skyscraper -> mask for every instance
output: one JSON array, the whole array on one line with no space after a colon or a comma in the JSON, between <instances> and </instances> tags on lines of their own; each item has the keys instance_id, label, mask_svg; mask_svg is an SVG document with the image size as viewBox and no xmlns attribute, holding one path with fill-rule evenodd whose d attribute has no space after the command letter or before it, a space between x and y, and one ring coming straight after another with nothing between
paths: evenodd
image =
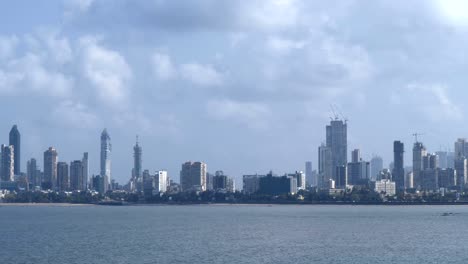
<instances>
[{"instance_id":1,"label":"skyscraper","mask_svg":"<svg viewBox=\"0 0 468 264\"><path fill-rule=\"evenodd\" d=\"M111 140L109 135L106 129L102 130L101 139L100 160L100 174L103 178L104 182L104 192L105 192L110 188L111 174Z\"/></svg>"},{"instance_id":2,"label":"skyscraper","mask_svg":"<svg viewBox=\"0 0 468 264\"><path fill-rule=\"evenodd\" d=\"M83 155L82 161L83 171L83 181L82 185L85 189L83 190L87 190L88 189L89 173L88 152L84 152Z\"/></svg>"},{"instance_id":3,"label":"skyscraper","mask_svg":"<svg viewBox=\"0 0 468 264\"><path fill-rule=\"evenodd\" d=\"M132 175L135 183L137 191L142 191L143 186L142 171L142 148L139 144L138 140L138 136L137 135L136 142L136 143L133 149L134 151L134 161L133 174L135 175Z\"/></svg>"},{"instance_id":4,"label":"skyscraper","mask_svg":"<svg viewBox=\"0 0 468 264\"><path fill-rule=\"evenodd\" d=\"M58 154L55 148L51 147L49 147L49 149L44 152L44 170L43 189L56 189L57 185L57 168Z\"/></svg>"},{"instance_id":5,"label":"skyscraper","mask_svg":"<svg viewBox=\"0 0 468 264\"><path fill-rule=\"evenodd\" d=\"M57 165L57 187L58 191L68 191L70 188L69 165L65 162L58 162Z\"/></svg>"},{"instance_id":6,"label":"skyscraper","mask_svg":"<svg viewBox=\"0 0 468 264\"><path fill-rule=\"evenodd\" d=\"M328 183L330 179L333 179L333 171L332 156L331 149L323 144L319 147L318 152L318 168L319 172L318 179L318 184L319 188L326 188L328 187Z\"/></svg>"},{"instance_id":7,"label":"skyscraper","mask_svg":"<svg viewBox=\"0 0 468 264\"><path fill-rule=\"evenodd\" d=\"M361 156L360 151L359 149L354 149L351 154L352 158L352 162L348 163L347 166L347 183L353 185L367 185L370 178L370 163L362 160Z\"/></svg>"},{"instance_id":8,"label":"skyscraper","mask_svg":"<svg viewBox=\"0 0 468 264\"><path fill-rule=\"evenodd\" d=\"M404 160L404 144L400 141L394 141L393 147L394 155L393 164L394 162L394 167L392 171L393 179L395 182L397 192L403 192L405 188L405 179Z\"/></svg>"},{"instance_id":9,"label":"skyscraper","mask_svg":"<svg viewBox=\"0 0 468 264\"><path fill-rule=\"evenodd\" d=\"M375 180L383 169L383 160L380 156L374 155L370 161L371 179Z\"/></svg>"},{"instance_id":10,"label":"skyscraper","mask_svg":"<svg viewBox=\"0 0 468 264\"><path fill-rule=\"evenodd\" d=\"M334 175L331 175L336 182L337 173L340 171L336 168L342 165L346 167L347 163L347 123L341 120L335 119L330 122L330 125L326 125L326 146L330 148L331 151L332 169Z\"/></svg>"},{"instance_id":11,"label":"skyscraper","mask_svg":"<svg viewBox=\"0 0 468 264\"><path fill-rule=\"evenodd\" d=\"M8 146L2 144L1 147L1 166L0 175L1 181L14 181L14 147L10 145Z\"/></svg>"},{"instance_id":12,"label":"skyscraper","mask_svg":"<svg viewBox=\"0 0 468 264\"><path fill-rule=\"evenodd\" d=\"M426 148L424 146L421 142L415 142L413 148L413 184L414 188L420 188L422 183L421 180L421 173L424 168L423 165L423 160L424 158L427 154Z\"/></svg>"},{"instance_id":13,"label":"skyscraper","mask_svg":"<svg viewBox=\"0 0 468 264\"><path fill-rule=\"evenodd\" d=\"M196 190L206 191L206 183L207 165L202 162L193 162L189 161L182 164L182 168L180 174L180 179L181 187L183 191Z\"/></svg>"},{"instance_id":14,"label":"skyscraper","mask_svg":"<svg viewBox=\"0 0 468 264\"><path fill-rule=\"evenodd\" d=\"M21 157L20 153L21 137L17 127L17 125L14 125L10 131L9 136L9 145L13 146L14 148L14 174L16 175L20 175L21 171L21 160L20 162Z\"/></svg>"},{"instance_id":15,"label":"skyscraper","mask_svg":"<svg viewBox=\"0 0 468 264\"><path fill-rule=\"evenodd\" d=\"M359 149L354 149L351 154L352 158L352 162L355 163L359 162L361 159L361 154Z\"/></svg>"},{"instance_id":16,"label":"skyscraper","mask_svg":"<svg viewBox=\"0 0 468 264\"><path fill-rule=\"evenodd\" d=\"M467 157L468 155L468 143L466 139L464 138L459 138L454 144L455 153L455 157L459 157L459 156L463 157Z\"/></svg>"},{"instance_id":17,"label":"skyscraper","mask_svg":"<svg viewBox=\"0 0 468 264\"><path fill-rule=\"evenodd\" d=\"M40 186L41 182L38 174L39 174L37 166L37 162L36 159L32 158L28 161L27 162L27 172L28 182L33 186Z\"/></svg>"},{"instance_id":18,"label":"skyscraper","mask_svg":"<svg viewBox=\"0 0 468 264\"><path fill-rule=\"evenodd\" d=\"M70 163L70 189L74 191L81 191L86 190L86 186L83 186L83 165L81 160L75 160Z\"/></svg>"},{"instance_id":19,"label":"skyscraper","mask_svg":"<svg viewBox=\"0 0 468 264\"><path fill-rule=\"evenodd\" d=\"M314 177L312 167L312 163L311 161L307 161L305 164L305 166L306 182L308 186L317 186L316 178Z\"/></svg>"}]
</instances>

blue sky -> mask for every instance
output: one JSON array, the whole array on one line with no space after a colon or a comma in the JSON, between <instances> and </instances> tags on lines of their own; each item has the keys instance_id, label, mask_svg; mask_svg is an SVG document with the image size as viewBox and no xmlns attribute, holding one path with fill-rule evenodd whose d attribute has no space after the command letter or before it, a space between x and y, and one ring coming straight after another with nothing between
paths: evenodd
<instances>
[{"instance_id":1,"label":"blue sky","mask_svg":"<svg viewBox=\"0 0 468 264\"><path fill-rule=\"evenodd\" d=\"M171 177L178 180L180 164L190 159L207 162L209 171L222 170L236 178L239 187L241 175L271 170L280 173L303 169L305 160L317 161L317 148L325 137L325 127L331 115L329 105L335 105L349 120L349 149L360 148L365 160L376 154L383 156L386 165L391 161L393 139L405 141L407 166L414 132L425 133L421 138L431 152L452 147L457 137L465 137L468 126L464 119L466 114L467 80L468 15L463 12L468 6L465 1L301 1L297 0L251 1L188 0L184 1L147 0L125 1L74 0L70 1L4 1L0 10L0 94L2 101L0 131L6 144L10 127L17 123L22 136L22 164L31 157L41 159L48 146L56 146L61 161L79 159L84 151L89 151L92 174L99 171L99 134L106 127L113 141L113 177L123 184L130 178L132 165L132 147L138 133L143 149L143 167L150 170L167 169Z\"/></svg>"}]
</instances>

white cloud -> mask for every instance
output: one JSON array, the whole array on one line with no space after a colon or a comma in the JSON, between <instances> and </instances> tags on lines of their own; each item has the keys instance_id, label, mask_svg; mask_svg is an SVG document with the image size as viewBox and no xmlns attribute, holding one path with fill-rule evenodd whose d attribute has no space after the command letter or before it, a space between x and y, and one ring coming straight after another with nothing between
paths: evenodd
<instances>
[{"instance_id":1,"label":"white cloud","mask_svg":"<svg viewBox=\"0 0 468 264\"><path fill-rule=\"evenodd\" d=\"M0 60L8 58L14 55L16 48L18 44L19 40L16 36L12 35L14 36L0 36Z\"/></svg>"},{"instance_id":2,"label":"white cloud","mask_svg":"<svg viewBox=\"0 0 468 264\"><path fill-rule=\"evenodd\" d=\"M390 103L397 105L404 105L409 110L415 110L431 121L456 120L462 120L463 114L460 106L453 102L449 95L449 90L447 86L436 84L409 83L402 91L401 89L393 92L390 98Z\"/></svg>"},{"instance_id":3,"label":"white cloud","mask_svg":"<svg viewBox=\"0 0 468 264\"><path fill-rule=\"evenodd\" d=\"M157 79L162 80L169 80L175 78L177 74L177 70L173 64L171 59L169 55L163 53L159 53L158 52L154 53L151 59L152 59L152 63L154 71L154 73Z\"/></svg>"},{"instance_id":4,"label":"white cloud","mask_svg":"<svg viewBox=\"0 0 468 264\"><path fill-rule=\"evenodd\" d=\"M280 37L275 36L277 37L270 37L267 41L267 46L274 52L276 52L280 54L286 54L293 50L302 49L306 45L306 41L298 41Z\"/></svg>"},{"instance_id":5,"label":"white cloud","mask_svg":"<svg viewBox=\"0 0 468 264\"><path fill-rule=\"evenodd\" d=\"M43 40L49 52L54 59L58 64L62 65L66 63L71 62L72 58L72 50L69 43L68 39L64 37L60 37L56 32L43 32L42 35Z\"/></svg>"},{"instance_id":6,"label":"white cloud","mask_svg":"<svg viewBox=\"0 0 468 264\"><path fill-rule=\"evenodd\" d=\"M98 121L98 117L90 111L86 105L79 103L72 102L71 100L65 100L57 105L53 110L53 117L57 119L58 123L62 124L66 124L71 127L78 128L92 128L97 126L99 122Z\"/></svg>"},{"instance_id":7,"label":"white cloud","mask_svg":"<svg viewBox=\"0 0 468 264\"><path fill-rule=\"evenodd\" d=\"M203 86L218 86L223 84L223 75L210 65L205 65L197 63L189 63L180 65L180 71L183 78L194 83L195 84Z\"/></svg>"},{"instance_id":8,"label":"white cloud","mask_svg":"<svg viewBox=\"0 0 468 264\"><path fill-rule=\"evenodd\" d=\"M51 70L39 56L28 52L24 57L15 60L11 60L3 70L0 67L0 91L9 94L13 94L28 93L25 91L32 91L39 95L48 95L56 97L65 97L71 94L74 84L74 79L58 71Z\"/></svg>"},{"instance_id":9,"label":"white cloud","mask_svg":"<svg viewBox=\"0 0 468 264\"><path fill-rule=\"evenodd\" d=\"M245 20L249 22L250 26L253 25L256 27L267 30L272 30L276 31L287 27L291 27L297 24L300 17L299 2L295 0L272 0L270 1L251 1L244 6Z\"/></svg>"},{"instance_id":10,"label":"white cloud","mask_svg":"<svg viewBox=\"0 0 468 264\"><path fill-rule=\"evenodd\" d=\"M468 27L468 14L466 11L468 8L468 2L464 0L433 0L433 4L435 11L439 16L443 23L447 23L450 25Z\"/></svg>"},{"instance_id":11,"label":"white cloud","mask_svg":"<svg viewBox=\"0 0 468 264\"><path fill-rule=\"evenodd\" d=\"M322 43L322 50L325 51L327 62L332 65L337 65L341 67L346 70L349 79L354 80L366 80L372 76L373 70L373 66L369 55L367 51L362 47L358 45L348 45L344 43L340 43L333 38L326 38Z\"/></svg>"},{"instance_id":12,"label":"white cloud","mask_svg":"<svg viewBox=\"0 0 468 264\"><path fill-rule=\"evenodd\" d=\"M127 103L129 92L129 82L132 77L132 71L123 56L116 51L102 47L98 44L97 40L90 38L82 38L80 42L83 50L82 64L84 75L96 89L98 95L101 100L111 106L119 107Z\"/></svg>"},{"instance_id":13,"label":"white cloud","mask_svg":"<svg viewBox=\"0 0 468 264\"><path fill-rule=\"evenodd\" d=\"M219 100L211 100L207 103L206 108L208 115L217 120L224 121L233 121L240 124L247 126L251 128L262 129L266 128L268 125L268 119L271 114L270 108L266 105L262 103L248 102L241 102L228 99L223 99Z\"/></svg>"}]
</instances>

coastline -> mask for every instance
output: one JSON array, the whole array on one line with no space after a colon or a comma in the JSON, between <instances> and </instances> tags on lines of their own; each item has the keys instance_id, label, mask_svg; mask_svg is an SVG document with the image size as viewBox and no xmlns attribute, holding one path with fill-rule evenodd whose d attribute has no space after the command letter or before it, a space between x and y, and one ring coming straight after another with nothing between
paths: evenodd
<instances>
[{"instance_id":1,"label":"coastline","mask_svg":"<svg viewBox=\"0 0 468 264\"><path fill-rule=\"evenodd\" d=\"M29 207L34 207L38 206L39 207L43 206L56 207L76 207L91 206L95 206L95 204L84 204L66 203L0 203L0 207L7 206Z\"/></svg>"}]
</instances>

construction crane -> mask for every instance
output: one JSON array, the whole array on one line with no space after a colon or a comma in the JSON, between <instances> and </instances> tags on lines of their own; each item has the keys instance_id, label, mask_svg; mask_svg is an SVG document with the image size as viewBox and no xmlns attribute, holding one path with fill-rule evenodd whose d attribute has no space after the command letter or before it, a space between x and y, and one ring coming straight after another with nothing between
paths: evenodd
<instances>
[{"instance_id":1,"label":"construction crane","mask_svg":"<svg viewBox=\"0 0 468 264\"><path fill-rule=\"evenodd\" d=\"M415 137L415 142L418 142L418 136L420 136L424 135L424 133L420 133L416 132L411 135Z\"/></svg>"}]
</instances>

